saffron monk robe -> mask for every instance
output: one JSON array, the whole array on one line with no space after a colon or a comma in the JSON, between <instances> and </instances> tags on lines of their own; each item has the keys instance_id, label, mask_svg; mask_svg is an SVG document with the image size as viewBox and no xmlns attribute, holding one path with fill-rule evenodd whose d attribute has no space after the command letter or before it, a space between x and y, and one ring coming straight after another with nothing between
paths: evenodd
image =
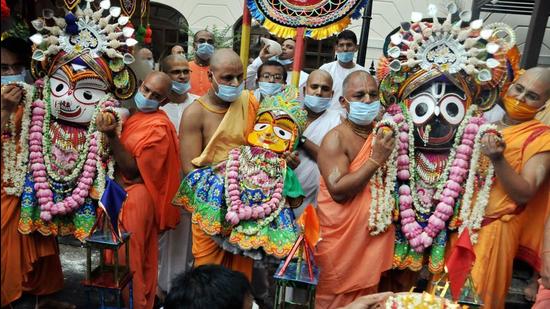
<instances>
[{"instance_id":1,"label":"saffron monk robe","mask_svg":"<svg viewBox=\"0 0 550 309\"><path fill-rule=\"evenodd\" d=\"M506 113L497 125L502 134L502 140L492 133L482 138L481 152L489 157L494 166L496 178L491 189L489 200L479 234L479 240L475 247L476 259L472 272L475 285L484 302L484 308L503 308L506 294L512 278L513 260L515 256L528 262L535 268L540 268L540 247L544 225L550 206L549 196L550 152L550 127L534 119L536 114L550 96L550 68L533 68L528 70L512 84L502 99Z\"/></svg>"},{"instance_id":2,"label":"saffron monk robe","mask_svg":"<svg viewBox=\"0 0 550 309\"><path fill-rule=\"evenodd\" d=\"M166 113L158 108L168 102L167 97L171 89L171 79L165 73L153 71L147 75L134 98L137 109L131 110L131 115L124 124L120 137L116 135L117 122L111 113L102 113L96 120L97 128L107 136L116 161L118 174L128 194L121 220L124 230L131 233L130 242L130 268L133 273L133 299L134 308L153 308L157 285L158 251L158 233L175 228L179 221L179 210L170 203L179 186L181 165L179 159L177 144L177 134ZM123 252L118 256L125 257Z\"/></svg>"},{"instance_id":3,"label":"saffron monk robe","mask_svg":"<svg viewBox=\"0 0 550 309\"><path fill-rule=\"evenodd\" d=\"M327 133L318 151L318 164L322 176L319 189L317 210L321 229L321 239L315 253L315 259L321 270L316 296L316 308L338 308L349 304L359 297L377 292L381 274L391 268L392 263L394 236L394 229L392 225L384 232L375 236L370 235L368 225L371 196L370 180L380 166L385 163L394 148L395 140L393 136L382 131L375 138L373 132L375 118L379 115L381 105L378 99L378 88L374 78L364 71L357 71L348 75L343 82L343 92L339 100L342 106L347 112L347 117L344 122Z\"/></svg>"}]
</instances>

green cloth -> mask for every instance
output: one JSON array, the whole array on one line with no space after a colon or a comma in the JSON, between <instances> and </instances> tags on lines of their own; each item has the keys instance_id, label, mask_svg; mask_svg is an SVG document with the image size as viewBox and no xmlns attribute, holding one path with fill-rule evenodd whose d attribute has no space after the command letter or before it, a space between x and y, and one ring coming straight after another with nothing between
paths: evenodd
<instances>
[{"instance_id":1,"label":"green cloth","mask_svg":"<svg viewBox=\"0 0 550 309\"><path fill-rule=\"evenodd\" d=\"M289 167L287 166L285 181L284 182L283 195L292 198L296 198L301 196L305 196L305 194L297 177L293 170Z\"/></svg>"}]
</instances>

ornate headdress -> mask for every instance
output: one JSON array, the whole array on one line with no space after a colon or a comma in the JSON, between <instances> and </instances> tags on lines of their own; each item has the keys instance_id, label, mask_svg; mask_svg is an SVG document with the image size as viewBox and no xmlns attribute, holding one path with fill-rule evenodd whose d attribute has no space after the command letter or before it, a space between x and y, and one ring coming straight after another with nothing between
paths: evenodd
<instances>
[{"instance_id":1,"label":"ornate headdress","mask_svg":"<svg viewBox=\"0 0 550 309\"><path fill-rule=\"evenodd\" d=\"M302 108L302 104L297 100L298 94L298 89L292 86L287 86L285 90L281 93L277 95L271 96L264 99L261 104L257 114L259 115L265 112L282 111L288 115L297 126L300 134L301 135L305 129L307 124L307 112Z\"/></svg>"},{"instance_id":2,"label":"ornate headdress","mask_svg":"<svg viewBox=\"0 0 550 309\"><path fill-rule=\"evenodd\" d=\"M134 28L128 26L129 16L121 16L121 7L111 6L109 0L102 0L97 11L92 10L91 5L92 0L87 0L83 11L78 5L74 14L70 11L64 18L54 17L52 11L45 10L44 17L32 21L31 23L38 32L29 38L34 44L32 73L37 78L50 74L65 64L77 59L85 64L110 86L117 97L121 99L129 98L136 88L136 79L128 65L134 62L134 58L131 53L131 49L137 42L132 36L134 32ZM102 16L106 10L109 15Z\"/></svg>"},{"instance_id":3,"label":"ornate headdress","mask_svg":"<svg viewBox=\"0 0 550 309\"><path fill-rule=\"evenodd\" d=\"M474 103L485 109L492 107L498 95L498 90L510 77L507 69L510 65L507 61L506 53L515 45L515 33L509 26L501 23L484 25L481 19L471 21L471 12L463 11L458 14L459 19L453 23L452 16L458 12L456 3L451 3L447 6L448 16L442 23L437 17L437 7L431 3L428 7L429 19L423 19L422 13L414 11L411 15L411 22L405 22L387 37L384 49L384 56L381 60L377 74L381 84L381 92L383 101L387 105L398 102L420 86L434 79L444 76L466 93L470 100L476 97L480 99Z\"/></svg>"}]
</instances>

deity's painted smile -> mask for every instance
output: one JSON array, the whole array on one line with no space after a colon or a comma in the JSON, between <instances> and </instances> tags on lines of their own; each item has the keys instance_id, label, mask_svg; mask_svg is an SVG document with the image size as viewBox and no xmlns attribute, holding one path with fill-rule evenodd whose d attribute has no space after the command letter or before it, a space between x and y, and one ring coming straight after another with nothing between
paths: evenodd
<instances>
[{"instance_id":1,"label":"deity's painted smile","mask_svg":"<svg viewBox=\"0 0 550 309\"><path fill-rule=\"evenodd\" d=\"M279 114L275 112L264 112L258 116L254 129L248 136L247 140L252 145L268 149L277 153L281 153L290 149L296 139L297 131L297 127L291 119L285 114Z\"/></svg>"}]
</instances>

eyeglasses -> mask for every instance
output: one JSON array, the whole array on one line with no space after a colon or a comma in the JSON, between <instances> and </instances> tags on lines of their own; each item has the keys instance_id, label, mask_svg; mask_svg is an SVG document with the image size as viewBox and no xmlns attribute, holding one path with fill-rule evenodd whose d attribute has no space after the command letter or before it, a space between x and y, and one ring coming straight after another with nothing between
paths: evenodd
<instances>
[{"instance_id":1,"label":"eyeglasses","mask_svg":"<svg viewBox=\"0 0 550 309\"><path fill-rule=\"evenodd\" d=\"M261 73L261 78L266 80L270 80L272 78L276 81L282 81L283 79L283 75L281 74L272 74L274 75L267 73L263 73L262 75Z\"/></svg>"},{"instance_id":2,"label":"eyeglasses","mask_svg":"<svg viewBox=\"0 0 550 309\"><path fill-rule=\"evenodd\" d=\"M18 74L22 72L24 70L25 66L21 64L15 64L11 65L5 64L1 64L1 74L3 75L14 74Z\"/></svg>"}]
</instances>

